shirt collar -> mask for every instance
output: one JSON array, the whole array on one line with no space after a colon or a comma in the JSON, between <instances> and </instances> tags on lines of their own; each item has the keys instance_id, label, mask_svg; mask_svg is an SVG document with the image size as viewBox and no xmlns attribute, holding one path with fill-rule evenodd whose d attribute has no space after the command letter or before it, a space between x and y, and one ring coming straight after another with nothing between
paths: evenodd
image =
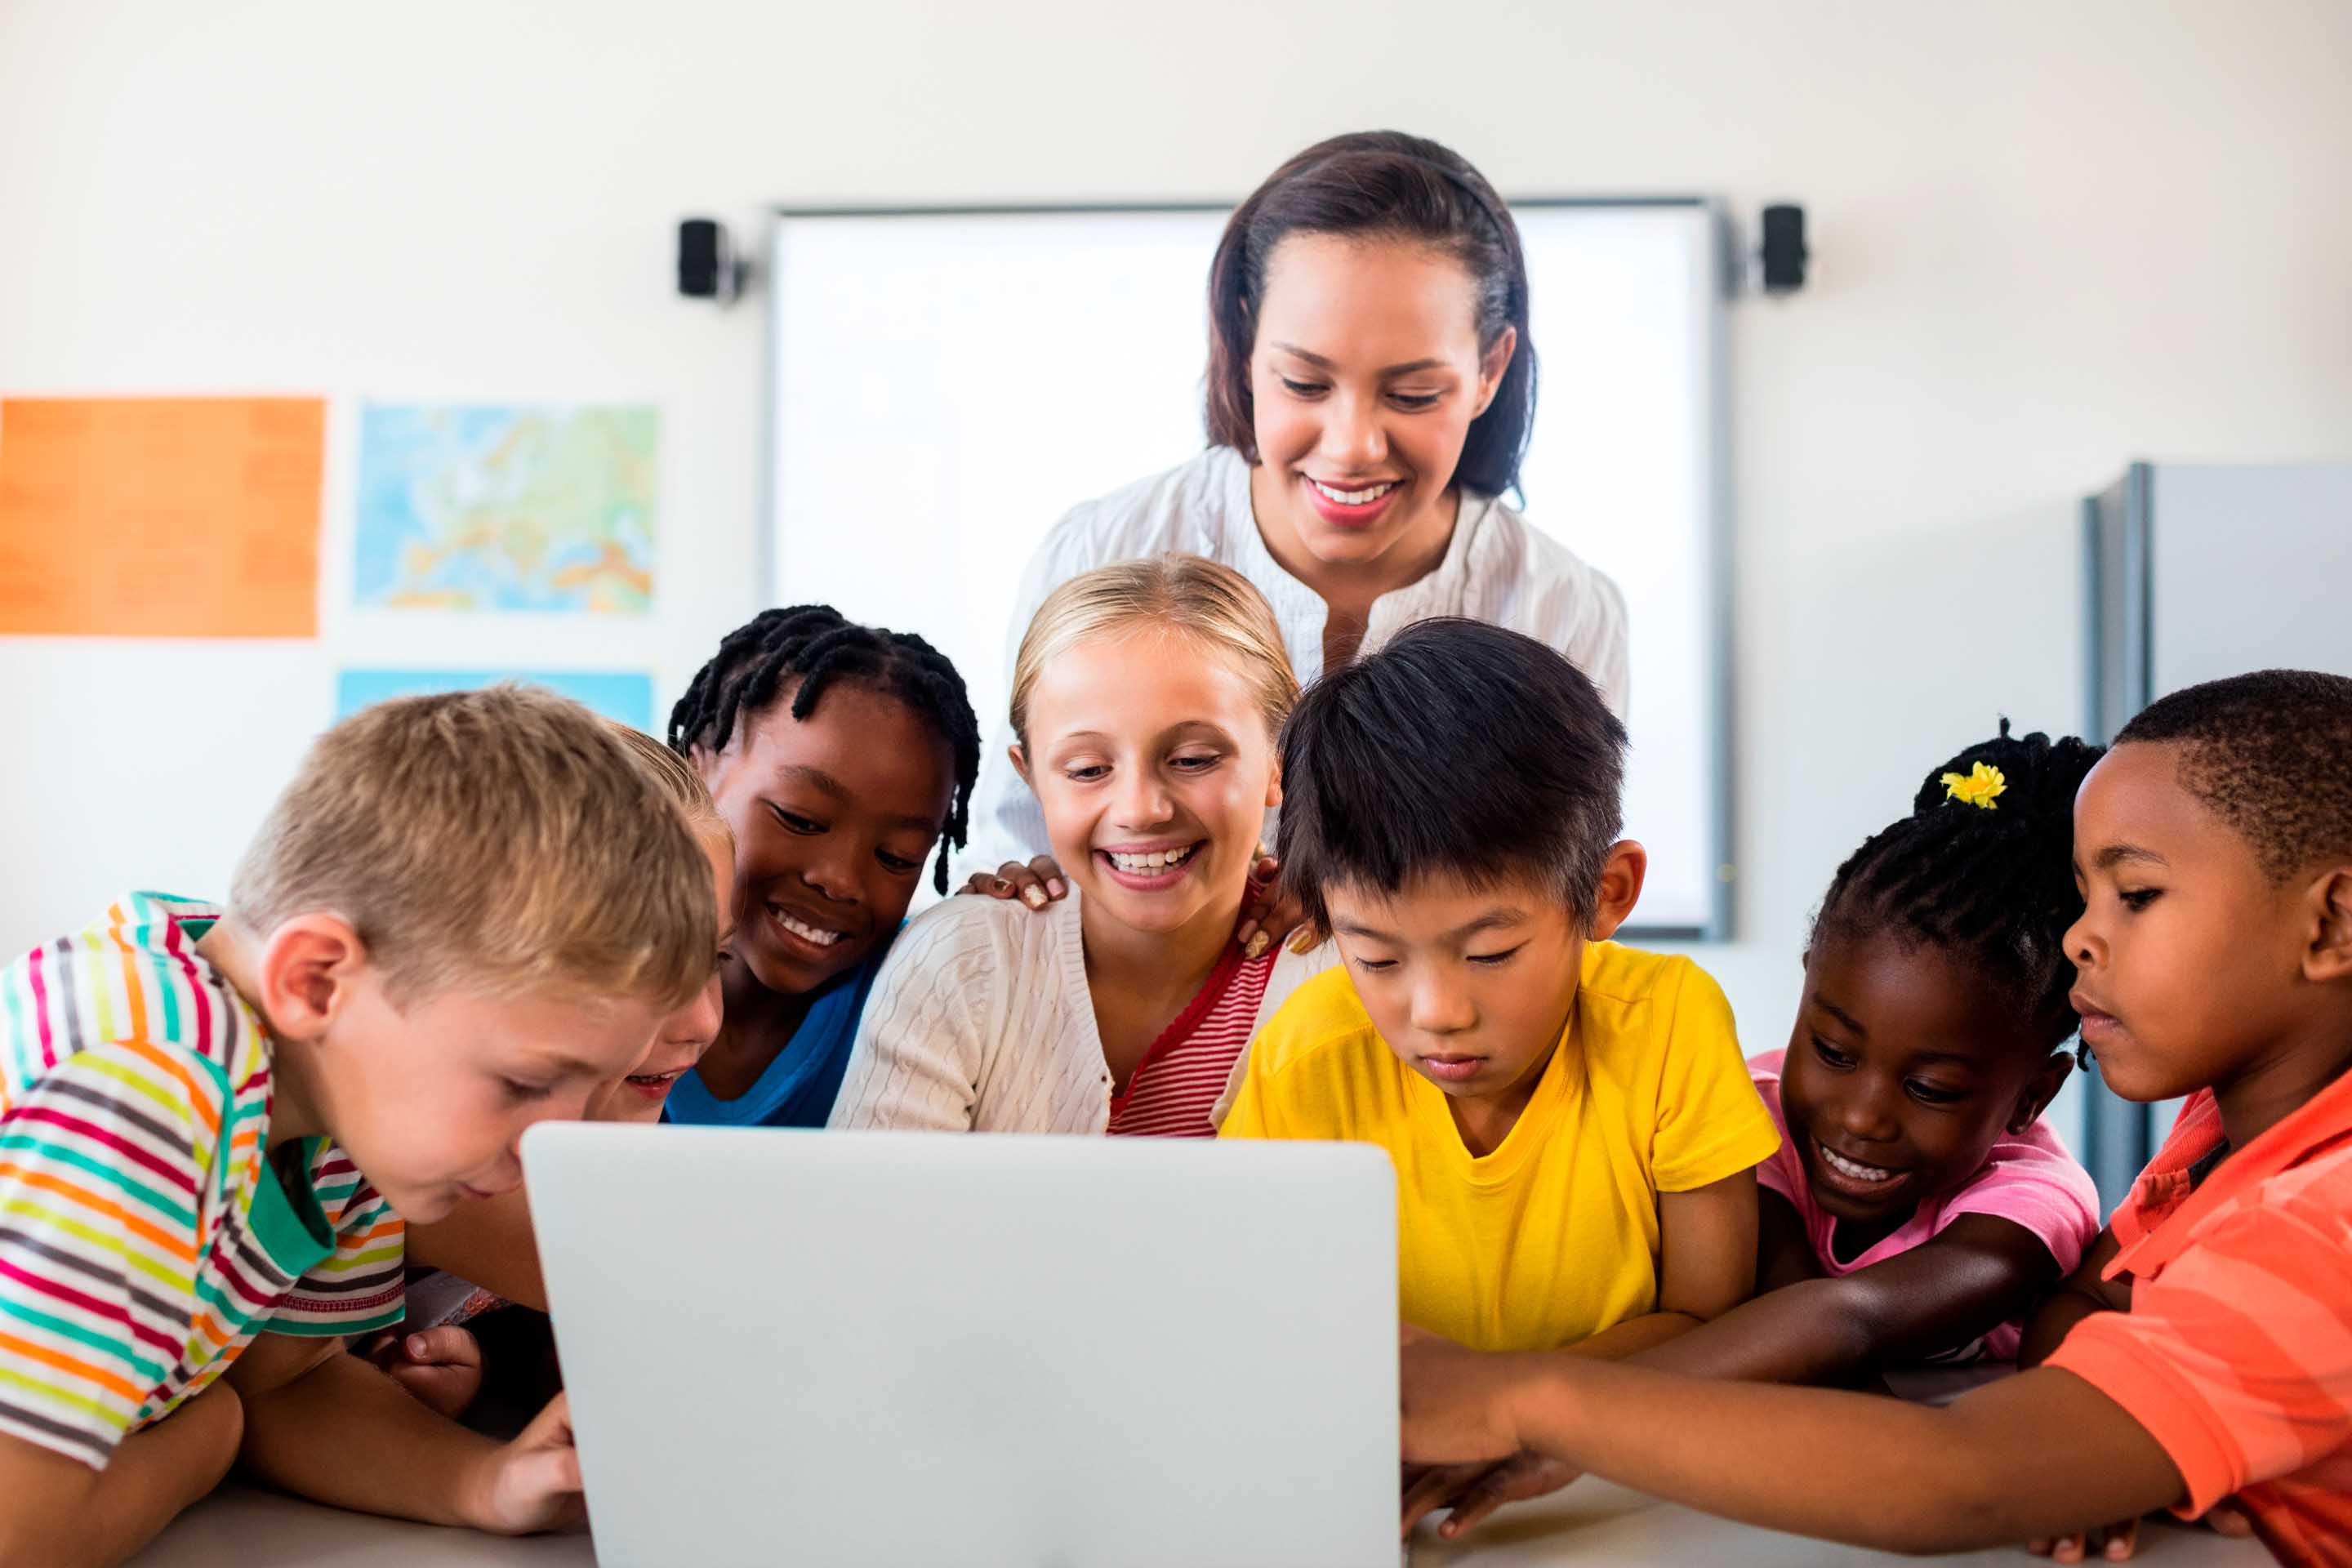
<instances>
[{"instance_id":1,"label":"shirt collar","mask_svg":"<svg viewBox=\"0 0 2352 1568\"><path fill-rule=\"evenodd\" d=\"M2156 1273L2184 1250L2201 1221L2266 1181L2352 1136L2352 1072L2347 1071L2243 1148L2231 1152L2192 1192L2188 1169L2217 1145L2223 1134L2217 1101L2207 1091L2183 1108L2181 1121L2110 1224L2122 1247L2104 1273L2110 1279L2126 1271L2144 1277Z\"/></svg>"}]
</instances>

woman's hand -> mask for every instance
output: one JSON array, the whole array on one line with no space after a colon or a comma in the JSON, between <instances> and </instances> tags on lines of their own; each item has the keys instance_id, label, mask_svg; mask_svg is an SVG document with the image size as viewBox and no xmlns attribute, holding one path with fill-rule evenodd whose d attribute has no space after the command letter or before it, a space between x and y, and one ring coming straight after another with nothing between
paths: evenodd
<instances>
[{"instance_id":1,"label":"woman's hand","mask_svg":"<svg viewBox=\"0 0 2352 1568\"><path fill-rule=\"evenodd\" d=\"M1040 910L1067 896L1067 886L1057 862L1049 855L1039 855L1025 864L1007 860L994 873L974 872L958 891L960 895L980 895L1003 900L1018 898L1032 909Z\"/></svg>"}]
</instances>

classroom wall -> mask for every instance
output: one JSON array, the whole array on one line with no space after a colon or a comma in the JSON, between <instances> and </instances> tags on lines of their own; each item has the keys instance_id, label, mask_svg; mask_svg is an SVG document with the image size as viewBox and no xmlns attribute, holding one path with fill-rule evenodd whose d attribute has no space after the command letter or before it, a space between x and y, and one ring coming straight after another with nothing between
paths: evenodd
<instances>
[{"instance_id":1,"label":"classroom wall","mask_svg":"<svg viewBox=\"0 0 2352 1568\"><path fill-rule=\"evenodd\" d=\"M634 641L671 695L751 601L761 423L760 306L722 312L672 295L671 224L684 213L724 214L752 237L765 203L1235 197L1296 147L1337 130L1393 122L1457 145L1510 194L1716 193L1746 216L1775 198L1806 204L1816 258L1804 292L1735 310L1738 942L1707 952L1758 1049L1786 1030L1808 911L1841 856L1896 811L1927 766L2009 712L2026 727L2071 728L2082 715L2074 502L2137 456L2230 459L2352 453L2351 9L2333 0L2137 0L1614 5L1200 0L1181 8L1023 0L982 6L879 0L840 5L578 0L564 7L431 0L368 12L282 1L194 7L152 0L19 0L0 8L0 392L163 391L653 400L664 409L660 614ZM329 705L332 658L315 648L0 640L9 762L0 772L0 945L13 952L127 882L210 893ZM517 632L514 650L593 658L595 628ZM330 526L349 486L349 401L331 425ZM1050 410L1039 411L1038 505L1060 511ZM433 659L433 626L354 651ZM1570 539L1609 520L1553 517L1535 495L1530 514ZM1087 346L1048 344L1085 396ZM344 577L321 604L334 635Z\"/></svg>"}]
</instances>

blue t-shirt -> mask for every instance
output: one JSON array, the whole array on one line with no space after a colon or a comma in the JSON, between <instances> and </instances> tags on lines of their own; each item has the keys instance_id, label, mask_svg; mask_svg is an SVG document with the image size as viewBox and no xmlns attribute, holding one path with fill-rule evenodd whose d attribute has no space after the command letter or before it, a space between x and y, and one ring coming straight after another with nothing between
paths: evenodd
<instances>
[{"instance_id":1,"label":"blue t-shirt","mask_svg":"<svg viewBox=\"0 0 2352 1568\"><path fill-rule=\"evenodd\" d=\"M885 942L859 964L831 981L815 997L790 1041L748 1090L734 1100L718 1100L705 1088L698 1070L689 1070L671 1087L663 1120L678 1124L824 1128L842 1081L862 1012L890 943Z\"/></svg>"}]
</instances>

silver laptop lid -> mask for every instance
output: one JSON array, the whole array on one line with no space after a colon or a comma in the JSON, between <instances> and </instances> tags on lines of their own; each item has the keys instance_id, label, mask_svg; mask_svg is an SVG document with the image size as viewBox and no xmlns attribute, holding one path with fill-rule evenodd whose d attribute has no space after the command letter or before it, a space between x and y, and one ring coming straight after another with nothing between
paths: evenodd
<instances>
[{"instance_id":1,"label":"silver laptop lid","mask_svg":"<svg viewBox=\"0 0 2352 1568\"><path fill-rule=\"evenodd\" d=\"M548 1123L527 1134L524 1160L601 1563L1207 1564L1339 1565L1397 1561L1395 1178L1384 1152L1362 1145L795 1131Z\"/></svg>"}]
</instances>

